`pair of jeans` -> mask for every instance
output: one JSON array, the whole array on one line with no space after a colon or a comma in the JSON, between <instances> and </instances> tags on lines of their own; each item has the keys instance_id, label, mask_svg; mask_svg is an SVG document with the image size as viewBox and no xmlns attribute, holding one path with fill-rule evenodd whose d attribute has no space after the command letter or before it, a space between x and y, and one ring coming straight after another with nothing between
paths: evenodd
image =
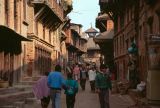
<instances>
[{"instance_id":1,"label":"pair of jeans","mask_svg":"<svg viewBox=\"0 0 160 108\"><path fill-rule=\"evenodd\" d=\"M61 92L62 91L58 90L51 89L50 92L50 96L52 103L52 108L60 108L61 100Z\"/></svg>"},{"instance_id":2,"label":"pair of jeans","mask_svg":"<svg viewBox=\"0 0 160 108\"><path fill-rule=\"evenodd\" d=\"M109 101L109 90L107 89L100 89L99 96L100 105L101 107L99 108L110 108Z\"/></svg>"}]
</instances>

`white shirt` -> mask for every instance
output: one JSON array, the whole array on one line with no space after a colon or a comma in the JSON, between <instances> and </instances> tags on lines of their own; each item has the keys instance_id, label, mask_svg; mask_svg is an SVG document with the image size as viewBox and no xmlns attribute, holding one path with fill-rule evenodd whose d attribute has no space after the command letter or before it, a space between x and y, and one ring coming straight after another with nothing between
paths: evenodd
<instances>
[{"instance_id":1,"label":"white shirt","mask_svg":"<svg viewBox=\"0 0 160 108\"><path fill-rule=\"evenodd\" d=\"M95 80L96 74L96 70L89 70L88 73L89 77L89 81L91 81Z\"/></svg>"}]
</instances>

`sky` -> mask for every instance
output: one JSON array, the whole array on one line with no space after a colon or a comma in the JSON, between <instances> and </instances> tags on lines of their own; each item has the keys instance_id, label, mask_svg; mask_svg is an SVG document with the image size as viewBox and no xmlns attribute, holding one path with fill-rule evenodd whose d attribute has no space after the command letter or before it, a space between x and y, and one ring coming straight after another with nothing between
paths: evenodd
<instances>
[{"instance_id":1,"label":"sky","mask_svg":"<svg viewBox=\"0 0 160 108\"><path fill-rule=\"evenodd\" d=\"M98 15L98 14L100 10L99 7L100 9L99 4L99 0L72 0L73 2L73 9L69 15L70 18L72 23L81 24L82 24L83 27L82 28L83 32L84 31L90 28L92 23L92 27L96 28L95 27L95 20Z\"/></svg>"}]
</instances>

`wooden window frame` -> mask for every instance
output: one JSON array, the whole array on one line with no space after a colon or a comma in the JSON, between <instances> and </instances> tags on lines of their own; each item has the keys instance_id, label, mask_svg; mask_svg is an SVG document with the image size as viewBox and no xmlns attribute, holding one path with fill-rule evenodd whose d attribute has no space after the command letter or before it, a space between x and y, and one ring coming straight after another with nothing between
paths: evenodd
<instances>
[{"instance_id":1,"label":"wooden window frame","mask_svg":"<svg viewBox=\"0 0 160 108\"><path fill-rule=\"evenodd\" d=\"M17 7L17 0L14 0L14 29L17 30L18 26L18 20Z\"/></svg>"},{"instance_id":2,"label":"wooden window frame","mask_svg":"<svg viewBox=\"0 0 160 108\"><path fill-rule=\"evenodd\" d=\"M5 0L5 25L9 26L9 1L7 0Z\"/></svg>"},{"instance_id":3,"label":"wooden window frame","mask_svg":"<svg viewBox=\"0 0 160 108\"><path fill-rule=\"evenodd\" d=\"M26 4L27 4L26 0L23 0L23 18L26 22L27 11L26 7L27 9Z\"/></svg>"}]
</instances>

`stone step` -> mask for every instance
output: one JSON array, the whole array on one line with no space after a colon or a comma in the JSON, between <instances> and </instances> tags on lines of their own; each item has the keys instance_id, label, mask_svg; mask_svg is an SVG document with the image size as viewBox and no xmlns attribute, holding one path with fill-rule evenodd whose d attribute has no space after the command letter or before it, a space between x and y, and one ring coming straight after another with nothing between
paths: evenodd
<instances>
[{"instance_id":1,"label":"stone step","mask_svg":"<svg viewBox=\"0 0 160 108\"><path fill-rule=\"evenodd\" d=\"M42 77L43 76L34 76L32 77L25 77L21 80L24 81L36 81Z\"/></svg>"},{"instance_id":2,"label":"stone step","mask_svg":"<svg viewBox=\"0 0 160 108\"><path fill-rule=\"evenodd\" d=\"M15 87L13 88L22 89L26 91L31 90L32 90L32 85L26 85L18 84L13 86Z\"/></svg>"},{"instance_id":3,"label":"stone step","mask_svg":"<svg viewBox=\"0 0 160 108\"><path fill-rule=\"evenodd\" d=\"M12 93L23 91L24 91L24 88L20 88L10 87L8 88L0 88L0 95L2 95Z\"/></svg>"},{"instance_id":4,"label":"stone step","mask_svg":"<svg viewBox=\"0 0 160 108\"><path fill-rule=\"evenodd\" d=\"M38 81L22 81L18 83L20 84L18 85L33 85Z\"/></svg>"},{"instance_id":5,"label":"stone step","mask_svg":"<svg viewBox=\"0 0 160 108\"><path fill-rule=\"evenodd\" d=\"M41 106L40 101L35 98L27 98L25 101L25 108L41 108Z\"/></svg>"},{"instance_id":6,"label":"stone step","mask_svg":"<svg viewBox=\"0 0 160 108\"><path fill-rule=\"evenodd\" d=\"M23 101L16 101L18 102L14 102L13 105L17 107L15 108L25 108L25 102Z\"/></svg>"},{"instance_id":7,"label":"stone step","mask_svg":"<svg viewBox=\"0 0 160 108\"><path fill-rule=\"evenodd\" d=\"M43 76L34 76L33 78L32 76L32 81L37 81Z\"/></svg>"},{"instance_id":8,"label":"stone step","mask_svg":"<svg viewBox=\"0 0 160 108\"><path fill-rule=\"evenodd\" d=\"M12 93L8 94L0 95L0 106L9 105L13 105L14 102L21 101L25 101L25 99L30 97L34 97L34 95L32 91L22 91L20 92Z\"/></svg>"},{"instance_id":9,"label":"stone step","mask_svg":"<svg viewBox=\"0 0 160 108\"><path fill-rule=\"evenodd\" d=\"M32 81L32 77L23 77L23 79L21 80L26 81Z\"/></svg>"},{"instance_id":10,"label":"stone step","mask_svg":"<svg viewBox=\"0 0 160 108\"><path fill-rule=\"evenodd\" d=\"M0 108L18 108L15 106L7 105L9 106L0 106Z\"/></svg>"},{"instance_id":11,"label":"stone step","mask_svg":"<svg viewBox=\"0 0 160 108\"><path fill-rule=\"evenodd\" d=\"M26 98L25 101L26 104L32 104L36 103L37 99L35 98Z\"/></svg>"}]
</instances>

